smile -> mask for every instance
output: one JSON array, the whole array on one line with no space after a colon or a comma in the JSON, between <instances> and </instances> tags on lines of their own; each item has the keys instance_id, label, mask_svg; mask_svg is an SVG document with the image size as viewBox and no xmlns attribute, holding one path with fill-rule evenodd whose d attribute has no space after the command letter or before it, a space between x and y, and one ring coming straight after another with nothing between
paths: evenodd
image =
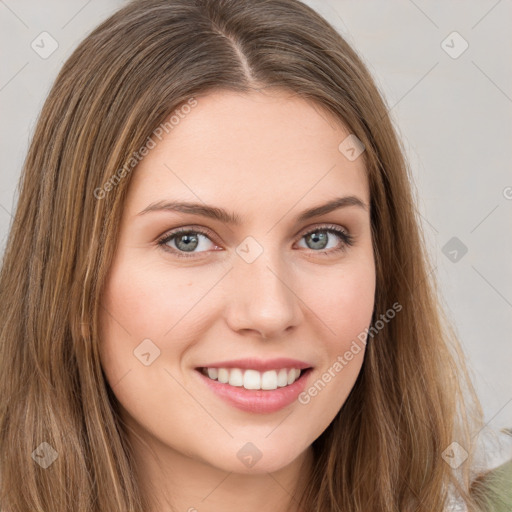
<instances>
[{"instance_id":1,"label":"smile","mask_svg":"<svg viewBox=\"0 0 512 512\"><path fill-rule=\"evenodd\" d=\"M245 412L262 414L276 412L296 402L296 406L303 407L297 400L300 393L304 391L309 376L313 368L300 369L296 368L282 368L271 370L260 371L253 369L229 368L221 367L215 368L199 367L195 373L214 395L229 405Z\"/></svg>"}]
</instances>

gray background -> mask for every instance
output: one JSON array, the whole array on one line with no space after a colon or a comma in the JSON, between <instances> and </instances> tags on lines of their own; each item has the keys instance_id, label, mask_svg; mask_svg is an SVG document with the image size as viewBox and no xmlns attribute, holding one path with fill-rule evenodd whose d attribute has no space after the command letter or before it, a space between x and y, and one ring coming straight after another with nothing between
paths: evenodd
<instances>
[{"instance_id":1,"label":"gray background","mask_svg":"<svg viewBox=\"0 0 512 512\"><path fill-rule=\"evenodd\" d=\"M306 2L327 18L354 47L366 62L385 98L408 155L418 194L418 208L422 216L435 272L440 282L441 299L460 336L489 426L478 434L487 446L486 460L492 465L512 454L510 437L493 433L512 426L512 271L511 260L512 190L512 30L512 6L510 0L439 2L396 0L386 2L346 0L310 1ZM36 119L51 85L62 64L76 46L98 23L126 3L121 0L20 0L0 0L0 38L2 47L0 77L0 153L2 157L0 188L0 252L4 249L15 202L17 182ZM47 57L53 43L59 47Z\"/></svg>"}]
</instances>

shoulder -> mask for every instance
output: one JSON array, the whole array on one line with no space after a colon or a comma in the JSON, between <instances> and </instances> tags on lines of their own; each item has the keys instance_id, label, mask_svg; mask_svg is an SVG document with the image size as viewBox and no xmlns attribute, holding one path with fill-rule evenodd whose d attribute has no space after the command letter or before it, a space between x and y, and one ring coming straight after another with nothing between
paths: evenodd
<instances>
[{"instance_id":1,"label":"shoulder","mask_svg":"<svg viewBox=\"0 0 512 512\"><path fill-rule=\"evenodd\" d=\"M482 498L486 511L493 512L508 512L512 511L512 459L482 475L473 483L472 488L476 495Z\"/></svg>"}]
</instances>

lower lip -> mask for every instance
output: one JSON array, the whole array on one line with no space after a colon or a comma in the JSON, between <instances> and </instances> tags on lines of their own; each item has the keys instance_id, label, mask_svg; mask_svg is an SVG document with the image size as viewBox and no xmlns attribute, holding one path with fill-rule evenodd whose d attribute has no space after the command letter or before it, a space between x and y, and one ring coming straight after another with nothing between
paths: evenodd
<instances>
[{"instance_id":1,"label":"lower lip","mask_svg":"<svg viewBox=\"0 0 512 512\"><path fill-rule=\"evenodd\" d=\"M209 388L219 396L231 405L246 412L257 413L271 413L282 409L297 400L298 396L304 389L306 385L306 381L311 371L311 367L302 373L302 374L293 384L273 390L248 390L243 387L237 387L214 380L204 375L199 370L195 370Z\"/></svg>"}]
</instances>

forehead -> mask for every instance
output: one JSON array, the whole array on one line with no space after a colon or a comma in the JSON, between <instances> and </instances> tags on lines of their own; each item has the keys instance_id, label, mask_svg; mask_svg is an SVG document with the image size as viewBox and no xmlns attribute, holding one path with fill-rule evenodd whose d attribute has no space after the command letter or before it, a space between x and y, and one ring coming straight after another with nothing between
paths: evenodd
<instances>
[{"instance_id":1,"label":"forehead","mask_svg":"<svg viewBox=\"0 0 512 512\"><path fill-rule=\"evenodd\" d=\"M146 203L160 199L176 198L228 205L260 208L285 203L291 205L300 201L303 206L341 195L356 195L369 203L368 188L363 156L351 162L339 149L340 143L350 135L349 129L317 105L290 93L281 91L241 93L226 91L220 91L196 98L197 104L179 117L179 121L159 139L153 137L156 144L136 167L130 189L128 202L144 209Z\"/></svg>"}]
</instances>

